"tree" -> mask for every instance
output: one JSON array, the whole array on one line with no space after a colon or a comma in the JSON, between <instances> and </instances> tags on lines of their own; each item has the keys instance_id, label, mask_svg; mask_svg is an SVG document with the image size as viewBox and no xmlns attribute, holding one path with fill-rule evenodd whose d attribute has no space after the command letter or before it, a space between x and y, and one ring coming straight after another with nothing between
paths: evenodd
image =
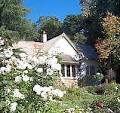
<instances>
[{"instance_id":1,"label":"tree","mask_svg":"<svg viewBox=\"0 0 120 113\"><path fill-rule=\"evenodd\" d=\"M119 39L120 33L120 18L119 18L115 16L110 13L107 13L107 16L104 18L103 19L102 26L103 24L104 31L105 37L106 35L105 39L102 39L96 42L96 48L99 55L99 60L102 65L101 64L102 69L104 69L103 71L110 69L115 70L119 69L120 63L120 37Z\"/></svg>"},{"instance_id":2,"label":"tree","mask_svg":"<svg viewBox=\"0 0 120 113\"><path fill-rule=\"evenodd\" d=\"M116 16L120 16L120 11L119 13L120 9L120 6L119 8L120 2L119 0L81 0L80 3L82 4L83 8L83 15L86 16L87 16L102 17L106 15L107 12L110 12ZM85 15L86 14L88 15Z\"/></svg>"},{"instance_id":3,"label":"tree","mask_svg":"<svg viewBox=\"0 0 120 113\"><path fill-rule=\"evenodd\" d=\"M18 30L19 28L18 24L19 25L23 20L24 22L24 18L22 17L26 17L24 16L28 13L28 9L26 9L26 8L22 6L22 0L1 0L0 3L0 26L6 26L7 29L11 30L15 31L13 30Z\"/></svg>"},{"instance_id":4,"label":"tree","mask_svg":"<svg viewBox=\"0 0 120 113\"><path fill-rule=\"evenodd\" d=\"M84 31L83 27L84 17L80 15L68 15L68 17L67 15L65 19L64 19L62 28L65 33L70 37L70 39L76 43L78 42L83 43L85 43L87 39L84 35Z\"/></svg>"},{"instance_id":5,"label":"tree","mask_svg":"<svg viewBox=\"0 0 120 113\"><path fill-rule=\"evenodd\" d=\"M90 14L90 0L80 0L80 4L82 4L82 12L83 16L88 17Z\"/></svg>"},{"instance_id":6,"label":"tree","mask_svg":"<svg viewBox=\"0 0 120 113\"><path fill-rule=\"evenodd\" d=\"M50 39L61 34L62 32L62 23L55 17L40 17L38 23L37 21L38 25L38 31L41 35L43 32L44 31L47 33L48 37L48 39Z\"/></svg>"},{"instance_id":7,"label":"tree","mask_svg":"<svg viewBox=\"0 0 120 113\"><path fill-rule=\"evenodd\" d=\"M87 42L87 38L83 35L85 34L80 33L76 33L73 38L74 38L74 43L77 44L75 43L79 43L83 44Z\"/></svg>"},{"instance_id":8,"label":"tree","mask_svg":"<svg viewBox=\"0 0 120 113\"><path fill-rule=\"evenodd\" d=\"M84 34L87 38L87 43L93 46L94 46L94 45L96 41L96 39L105 37L103 35L103 31L102 33L103 28L101 26L100 19L93 17L88 16L90 17L85 17L84 20L83 26L84 32Z\"/></svg>"},{"instance_id":9,"label":"tree","mask_svg":"<svg viewBox=\"0 0 120 113\"><path fill-rule=\"evenodd\" d=\"M82 22L83 18L81 15L76 15L78 16L74 15L70 15L66 16L66 17L63 22L63 27L62 27L64 32L69 35L72 36L73 36L77 33L81 32L83 23L82 24L83 20Z\"/></svg>"},{"instance_id":10,"label":"tree","mask_svg":"<svg viewBox=\"0 0 120 113\"><path fill-rule=\"evenodd\" d=\"M103 33L103 29L104 29L101 23L102 22L104 17L106 17L107 13L109 12L113 14L114 15L119 17L120 16L120 12L118 11L120 11L119 2L120 4L119 0L112 0L114 1L110 0L81 0L80 3L81 4L83 8L81 9L83 9L82 14L85 17L84 22L84 28L86 32L85 33L86 37L88 37L88 42L93 45L95 44L97 38L98 39L102 39L106 37L105 33Z\"/></svg>"},{"instance_id":11,"label":"tree","mask_svg":"<svg viewBox=\"0 0 120 113\"><path fill-rule=\"evenodd\" d=\"M102 24L104 29L104 33L106 36L106 38L115 38L119 36L120 36L120 18L116 16L111 13L108 12L106 17L102 19L104 20L103 21Z\"/></svg>"},{"instance_id":12,"label":"tree","mask_svg":"<svg viewBox=\"0 0 120 113\"><path fill-rule=\"evenodd\" d=\"M23 36L26 36L25 39L29 37L27 37L29 32L32 35L28 35L32 37L33 37L32 32L34 35L35 29L32 24L31 22L30 22L26 19L25 18L26 14L30 11L28 9L24 7L22 3L24 1L22 0L0 0L0 27L4 27L4 29L12 31L11 32L11 34L13 30L13 32L17 32L19 35L19 39L23 38ZM28 31L28 32L24 32L22 31L24 28L24 31Z\"/></svg>"},{"instance_id":13,"label":"tree","mask_svg":"<svg viewBox=\"0 0 120 113\"><path fill-rule=\"evenodd\" d=\"M35 24L30 21L25 19L21 24L20 22L20 29L18 30L20 35L23 40L35 40L40 36L37 30L36 29L36 24Z\"/></svg>"}]
</instances>

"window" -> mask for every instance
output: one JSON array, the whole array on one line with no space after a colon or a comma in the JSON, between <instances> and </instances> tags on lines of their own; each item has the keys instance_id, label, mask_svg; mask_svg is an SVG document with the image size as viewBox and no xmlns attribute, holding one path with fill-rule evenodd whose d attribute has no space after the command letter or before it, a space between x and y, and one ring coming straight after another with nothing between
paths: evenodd
<instances>
[{"instance_id":1,"label":"window","mask_svg":"<svg viewBox=\"0 0 120 113\"><path fill-rule=\"evenodd\" d=\"M94 75L95 73L95 66L93 65L88 65L86 69L86 71L87 73L85 74L90 75Z\"/></svg>"},{"instance_id":2,"label":"window","mask_svg":"<svg viewBox=\"0 0 120 113\"><path fill-rule=\"evenodd\" d=\"M91 75L95 75L95 66L94 65L90 65L90 73Z\"/></svg>"},{"instance_id":3,"label":"window","mask_svg":"<svg viewBox=\"0 0 120 113\"><path fill-rule=\"evenodd\" d=\"M65 77L65 65L63 63L61 66L61 72L63 77Z\"/></svg>"},{"instance_id":4,"label":"window","mask_svg":"<svg viewBox=\"0 0 120 113\"><path fill-rule=\"evenodd\" d=\"M62 64L61 67L61 72L63 77L76 77L76 67L77 69L76 65L70 65Z\"/></svg>"},{"instance_id":5,"label":"window","mask_svg":"<svg viewBox=\"0 0 120 113\"><path fill-rule=\"evenodd\" d=\"M76 65L72 65L72 76L75 77L76 77L75 66Z\"/></svg>"},{"instance_id":6,"label":"window","mask_svg":"<svg viewBox=\"0 0 120 113\"><path fill-rule=\"evenodd\" d=\"M67 77L70 77L70 65L67 65Z\"/></svg>"}]
</instances>

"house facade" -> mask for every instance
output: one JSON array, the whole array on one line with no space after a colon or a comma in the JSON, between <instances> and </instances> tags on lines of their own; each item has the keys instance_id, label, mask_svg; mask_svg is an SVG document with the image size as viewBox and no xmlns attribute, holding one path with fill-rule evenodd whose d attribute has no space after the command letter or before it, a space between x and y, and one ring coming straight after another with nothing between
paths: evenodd
<instances>
[{"instance_id":1,"label":"house facade","mask_svg":"<svg viewBox=\"0 0 120 113\"><path fill-rule=\"evenodd\" d=\"M17 48L23 48L23 49L27 54L31 54L33 55L38 52L40 51L47 52L50 54L56 53L59 52L60 54L61 60L62 58L61 64L60 79L60 83L67 87L77 86L78 78L82 77L84 74L84 77L87 73L87 68L89 63L90 65L91 61L89 61L84 54L83 50L78 46L78 47L74 45L67 35L64 33L56 37L51 39L52 40L47 40L47 35L44 31L43 36L43 42L25 41L20 41L16 44L14 44L14 47ZM95 62L94 68L96 68L96 64ZM95 71L94 74L96 71L96 70L92 70ZM91 74L91 72L88 73ZM92 63L93 65L93 62Z\"/></svg>"}]
</instances>

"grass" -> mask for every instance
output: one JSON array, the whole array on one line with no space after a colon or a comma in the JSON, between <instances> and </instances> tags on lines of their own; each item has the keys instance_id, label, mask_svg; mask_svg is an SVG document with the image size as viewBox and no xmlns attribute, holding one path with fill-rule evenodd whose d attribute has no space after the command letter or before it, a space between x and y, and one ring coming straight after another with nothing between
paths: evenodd
<instances>
[{"instance_id":1,"label":"grass","mask_svg":"<svg viewBox=\"0 0 120 113\"><path fill-rule=\"evenodd\" d=\"M108 107L111 103L111 107L112 106L114 107L111 109L115 109L113 108L117 106L115 105L120 103L116 103L116 101L112 103L112 102L116 96L117 97L120 96L120 95L119 91L115 91L116 84L111 84L107 86L106 87L98 89L97 86L93 86L80 88L74 88L66 89L66 93L64 97L58 101L54 102L53 101L51 105L51 102L48 104L52 107L52 111L46 113L68 113L63 111L66 109L73 108L85 109L85 110L92 106L93 104L93 107L97 105L94 103L101 101L105 104L104 105ZM103 90L103 94L99 95L96 92L96 90L100 90L101 92L101 89ZM104 113L104 112L104 111L98 111L100 110L95 108L95 112L92 113ZM118 108L119 110L119 106L118 104ZM76 112L74 113L78 113L80 112ZM81 113L85 113L87 112L83 112ZM106 112L105 110L105 113L106 113Z\"/></svg>"}]
</instances>

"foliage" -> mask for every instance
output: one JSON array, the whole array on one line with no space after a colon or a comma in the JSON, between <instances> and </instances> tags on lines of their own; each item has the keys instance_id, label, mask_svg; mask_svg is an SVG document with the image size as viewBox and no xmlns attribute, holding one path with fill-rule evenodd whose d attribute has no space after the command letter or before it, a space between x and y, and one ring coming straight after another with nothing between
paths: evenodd
<instances>
[{"instance_id":1,"label":"foliage","mask_svg":"<svg viewBox=\"0 0 120 113\"><path fill-rule=\"evenodd\" d=\"M17 28L18 26L16 25L18 25L24 20L23 17L25 16L28 11L28 9L24 8L22 5L22 0L8 0L10 1L6 0L1 0L0 3L0 26L6 26L7 28L7 29L15 31L19 28Z\"/></svg>"},{"instance_id":2,"label":"foliage","mask_svg":"<svg viewBox=\"0 0 120 113\"><path fill-rule=\"evenodd\" d=\"M90 4L90 8L92 16L93 15L101 17L99 16L106 16L104 15L108 12L112 12L111 13L117 16L120 16L119 7L119 0L114 1L110 1L106 0L108 1L104 0L92 0Z\"/></svg>"},{"instance_id":3,"label":"foliage","mask_svg":"<svg viewBox=\"0 0 120 113\"><path fill-rule=\"evenodd\" d=\"M4 41L5 39L9 46L9 43L11 46L11 42L17 41L19 37L20 37L18 32L17 31L7 30L6 29L4 26L0 27L0 35L1 37L5 37ZM12 37L12 38L11 39L11 37Z\"/></svg>"},{"instance_id":4,"label":"foliage","mask_svg":"<svg viewBox=\"0 0 120 113\"><path fill-rule=\"evenodd\" d=\"M85 36L89 37L88 38L88 42L93 45L95 44L97 38L98 39L102 39L106 38L106 31L108 28L109 30L111 25L112 28L114 26L115 28L116 24L114 23L112 23L110 24L110 20L111 22L117 21L116 22L118 21L118 18L120 15L119 9L120 11L119 4L119 0L114 1L108 0L81 0L80 3L81 4L83 9L82 14L84 16L85 16L84 22L84 26L83 29L85 29L86 33L85 31ZM107 18L111 18L105 21L109 23L107 26L104 24L106 26L106 30L103 27L103 25L101 25L101 22L103 22L103 18L106 19L104 18L108 15L108 11L110 15L111 13L113 17L114 14L114 17L113 18L109 17ZM119 22L117 26L119 27ZM104 29L104 33L103 34L103 29ZM112 21L111 20L112 19Z\"/></svg>"},{"instance_id":5,"label":"foliage","mask_svg":"<svg viewBox=\"0 0 120 113\"><path fill-rule=\"evenodd\" d=\"M48 35L48 39L50 39L61 34L62 32L62 30L61 26L62 28L62 23L55 17L40 17L37 23L38 23L38 24L37 28L39 33L42 34L43 34L43 32L44 30L47 34Z\"/></svg>"},{"instance_id":6,"label":"foliage","mask_svg":"<svg viewBox=\"0 0 120 113\"><path fill-rule=\"evenodd\" d=\"M106 33L106 38L114 38L118 36L120 36L120 18L116 16L112 15L113 14L108 12L106 17L104 19L103 17L103 22L102 23L104 30L105 35Z\"/></svg>"},{"instance_id":7,"label":"foliage","mask_svg":"<svg viewBox=\"0 0 120 113\"><path fill-rule=\"evenodd\" d=\"M91 16L91 15L95 17L98 17L105 16L106 12L110 12L117 16L120 16L120 14L119 9L120 11L119 4L119 0L114 1L108 0L81 0L80 3L82 4L83 8L83 15L87 16Z\"/></svg>"},{"instance_id":8,"label":"foliage","mask_svg":"<svg viewBox=\"0 0 120 113\"><path fill-rule=\"evenodd\" d=\"M38 38L38 34L35 30L35 26L34 28L33 23L30 22L26 19L25 18L26 14L30 11L28 9L23 6L23 0L1 0L0 3L0 27L4 27L4 31L5 29L7 33L9 31L10 36L13 41L14 39L14 37L18 39L24 39L22 38L29 40L32 38L33 39L37 36ZM8 38L6 36L6 35L4 37Z\"/></svg>"},{"instance_id":9,"label":"foliage","mask_svg":"<svg viewBox=\"0 0 120 113\"><path fill-rule=\"evenodd\" d=\"M120 85L113 82L114 83L109 84L105 86L105 90L104 95L109 95L110 96L115 95L119 95L120 91Z\"/></svg>"},{"instance_id":10,"label":"foliage","mask_svg":"<svg viewBox=\"0 0 120 113\"><path fill-rule=\"evenodd\" d=\"M20 27L18 31L21 37L21 39L26 40L36 40L36 38L40 37L40 35L37 31L36 29L36 25L30 21L28 20L24 20L20 25L19 23L20 26L18 27Z\"/></svg>"},{"instance_id":11,"label":"foliage","mask_svg":"<svg viewBox=\"0 0 120 113\"><path fill-rule=\"evenodd\" d=\"M99 55L99 58L100 66L103 71L104 74L105 72L105 71L111 68L115 70L117 70L119 68L120 62L120 57L119 53L120 47L120 38L119 40L120 32L120 20L119 18L115 16L110 13L107 13L107 15L104 19L103 17L102 27L103 25L103 31L105 35L104 39L101 39L97 40L95 46Z\"/></svg>"},{"instance_id":12,"label":"foliage","mask_svg":"<svg viewBox=\"0 0 120 113\"><path fill-rule=\"evenodd\" d=\"M120 54L119 49L120 51L119 47L120 49L120 40L118 39L106 39L102 40L99 40L97 41L95 46L99 55L99 60L102 67L103 68L108 70L110 68L117 69L119 67L120 63L120 57L119 52Z\"/></svg>"},{"instance_id":13,"label":"foliage","mask_svg":"<svg viewBox=\"0 0 120 113\"><path fill-rule=\"evenodd\" d=\"M67 34L71 36L74 36L76 34L74 33L79 33L82 29L82 23L83 25L82 21L83 23L83 17L80 15L75 16L77 15L69 15L67 16L66 17L63 22L63 31Z\"/></svg>"},{"instance_id":14,"label":"foliage","mask_svg":"<svg viewBox=\"0 0 120 113\"><path fill-rule=\"evenodd\" d=\"M87 75L79 79L79 85L82 86L92 86L101 84L101 80L103 79L103 74L99 73L95 74L97 75Z\"/></svg>"},{"instance_id":15,"label":"foliage","mask_svg":"<svg viewBox=\"0 0 120 113\"><path fill-rule=\"evenodd\" d=\"M85 34L80 33L76 33L74 36L74 43L79 43L83 44L86 43L87 39L84 35Z\"/></svg>"},{"instance_id":16,"label":"foliage","mask_svg":"<svg viewBox=\"0 0 120 113\"><path fill-rule=\"evenodd\" d=\"M113 82L113 83L105 85L105 84L100 85L96 86L90 86L86 87L86 88L89 93L101 95L110 95L108 96L118 95L120 91L119 88L120 90L120 85Z\"/></svg>"},{"instance_id":17,"label":"foliage","mask_svg":"<svg viewBox=\"0 0 120 113\"><path fill-rule=\"evenodd\" d=\"M58 75L58 72L61 68L55 55L52 54L48 55L47 54L40 56L33 56L35 57L25 54L27 53L19 53L10 46L6 45L6 40L0 37L0 88L0 112L3 113L7 112L8 113L12 112L21 113L36 113L34 112L46 113L46 111L49 107L46 108L47 104L47 102L56 100L60 100L60 98L62 98L65 93L59 89L55 89L53 86L54 76Z\"/></svg>"}]
</instances>

